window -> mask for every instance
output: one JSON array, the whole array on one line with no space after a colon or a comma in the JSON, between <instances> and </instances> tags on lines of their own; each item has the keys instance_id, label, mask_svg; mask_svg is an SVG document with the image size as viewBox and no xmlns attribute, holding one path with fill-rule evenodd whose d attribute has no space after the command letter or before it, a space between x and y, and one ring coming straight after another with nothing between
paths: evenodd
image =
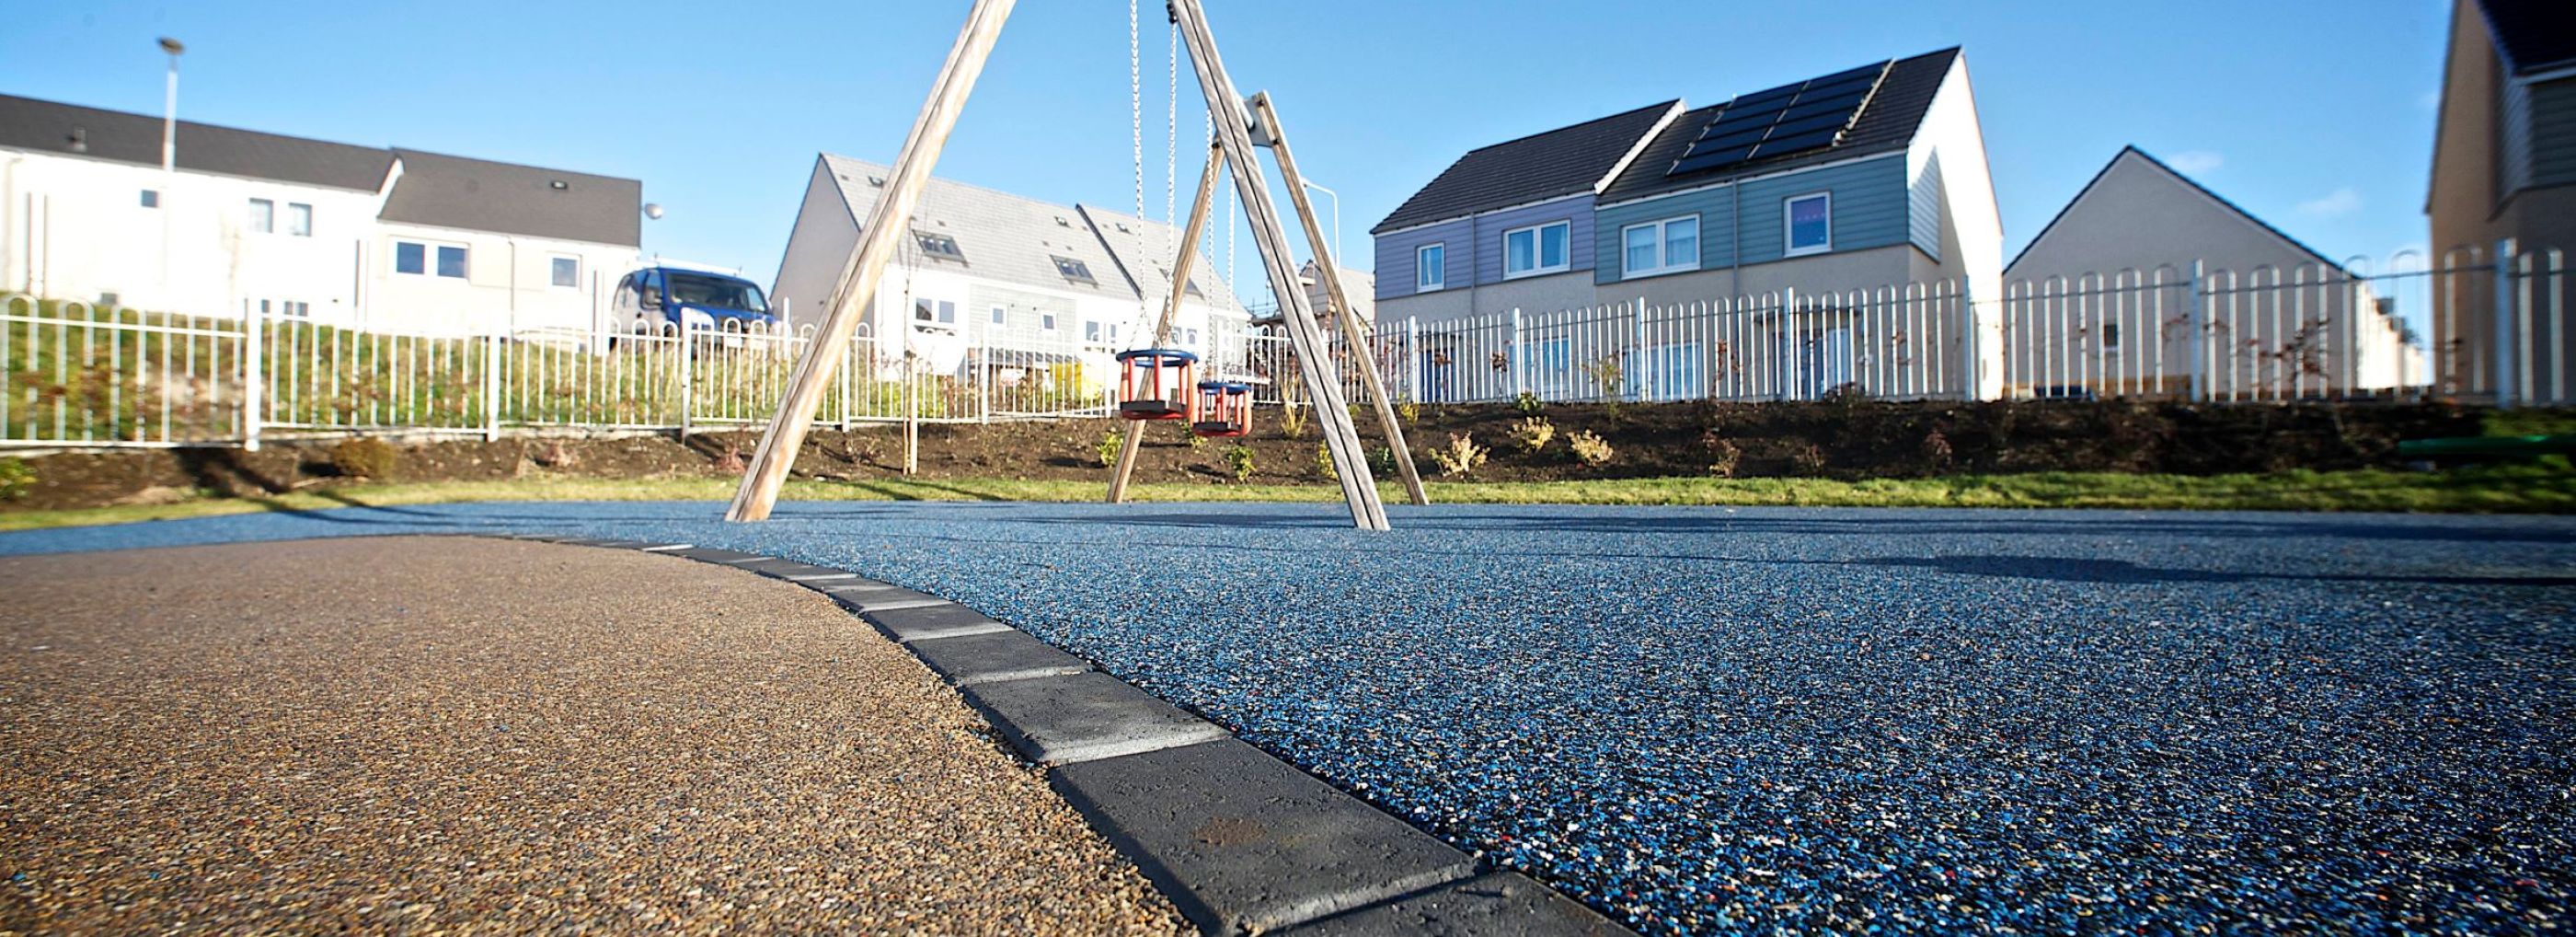
<instances>
[{"instance_id":1,"label":"window","mask_svg":"<svg viewBox=\"0 0 2576 937\"><path fill-rule=\"evenodd\" d=\"M424 274L426 270L426 246L420 243L408 242L397 242L395 246L395 268L397 273L408 274Z\"/></svg>"},{"instance_id":2,"label":"window","mask_svg":"<svg viewBox=\"0 0 2576 937\"><path fill-rule=\"evenodd\" d=\"M1699 268L1699 217L1694 215L1627 226L1622 229L1623 276L1629 278L1693 270Z\"/></svg>"},{"instance_id":3,"label":"window","mask_svg":"<svg viewBox=\"0 0 2576 937\"><path fill-rule=\"evenodd\" d=\"M915 320L919 322L953 326L956 322L956 304L952 301L940 301L919 297L915 302Z\"/></svg>"},{"instance_id":4,"label":"window","mask_svg":"<svg viewBox=\"0 0 2576 937\"><path fill-rule=\"evenodd\" d=\"M144 208L159 208L159 191L148 189L140 190L139 201L140 206Z\"/></svg>"},{"instance_id":5,"label":"window","mask_svg":"<svg viewBox=\"0 0 2576 937\"><path fill-rule=\"evenodd\" d=\"M1057 331L1057 319L1056 314L1049 312L1042 312L1040 316L1042 332L1052 333Z\"/></svg>"},{"instance_id":6,"label":"window","mask_svg":"<svg viewBox=\"0 0 2576 937\"><path fill-rule=\"evenodd\" d=\"M1196 346L1199 342L1199 333L1197 329L1193 328L1183 329L1183 341L1185 345Z\"/></svg>"},{"instance_id":7,"label":"window","mask_svg":"<svg viewBox=\"0 0 2576 937\"><path fill-rule=\"evenodd\" d=\"M297 318L310 318L309 303L300 301L281 301L279 304L280 310L285 316Z\"/></svg>"},{"instance_id":8,"label":"window","mask_svg":"<svg viewBox=\"0 0 2576 937\"><path fill-rule=\"evenodd\" d=\"M256 233L272 233L274 224L274 203L270 199L249 199L248 229Z\"/></svg>"},{"instance_id":9,"label":"window","mask_svg":"<svg viewBox=\"0 0 2576 937\"><path fill-rule=\"evenodd\" d=\"M1101 322L1093 320L1085 320L1083 333L1084 341L1096 343L1102 341L1103 326Z\"/></svg>"},{"instance_id":10,"label":"window","mask_svg":"<svg viewBox=\"0 0 2576 937\"><path fill-rule=\"evenodd\" d=\"M441 277L462 279L468 276L468 252L466 247L442 245L437 247L437 275Z\"/></svg>"},{"instance_id":11,"label":"window","mask_svg":"<svg viewBox=\"0 0 2576 937\"><path fill-rule=\"evenodd\" d=\"M944 325L955 325L957 321L957 311L956 304L952 301L940 301L937 305L937 323Z\"/></svg>"},{"instance_id":12,"label":"window","mask_svg":"<svg viewBox=\"0 0 2576 937\"><path fill-rule=\"evenodd\" d=\"M1417 292L1429 292L1445 289L1445 243L1435 243L1417 248Z\"/></svg>"},{"instance_id":13,"label":"window","mask_svg":"<svg viewBox=\"0 0 2576 937\"><path fill-rule=\"evenodd\" d=\"M991 325L1005 325L1007 317L1006 307L997 305L989 308L989 320Z\"/></svg>"},{"instance_id":14,"label":"window","mask_svg":"<svg viewBox=\"0 0 2576 937\"><path fill-rule=\"evenodd\" d=\"M1558 272L1568 269L1568 248L1570 223L1563 221L1507 231L1504 236L1505 262L1505 278L1510 278Z\"/></svg>"},{"instance_id":15,"label":"window","mask_svg":"<svg viewBox=\"0 0 2576 937\"><path fill-rule=\"evenodd\" d=\"M553 256L550 261L550 282L554 287L576 288L580 287L580 258L570 256Z\"/></svg>"},{"instance_id":16,"label":"window","mask_svg":"<svg viewBox=\"0 0 2576 937\"><path fill-rule=\"evenodd\" d=\"M104 308L114 308L119 306L121 302L120 294L113 292L101 292L95 305Z\"/></svg>"},{"instance_id":17,"label":"window","mask_svg":"<svg viewBox=\"0 0 2576 937\"><path fill-rule=\"evenodd\" d=\"M1831 193L1818 193L1789 199L1783 204L1787 237L1785 256L1799 256L1829 251L1831 243Z\"/></svg>"},{"instance_id":18,"label":"window","mask_svg":"<svg viewBox=\"0 0 2576 937\"><path fill-rule=\"evenodd\" d=\"M1083 283L1097 283L1085 262L1077 259L1051 255L1051 259L1061 275L1070 280Z\"/></svg>"},{"instance_id":19,"label":"window","mask_svg":"<svg viewBox=\"0 0 2576 937\"><path fill-rule=\"evenodd\" d=\"M915 232L916 239L924 254L934 258L950 260L963 263L965 259L957 242L950 235L931 233Z\"/></svg>"},{"instance_id":20,"label":"window","mask_svg":"<svg viewBox=\"0 0 2576 937\"><path fill-rule=\"evenodd\" d=\"M293 236L308 237L312 236L312 208L309 204L297 203L288 203L288 233Z\"/></svg>"},{"instance_id":21,"label":"window","mask_svg":"<svg viewBox=\"0 0 2576 937\"><path fill-rule=\"evenodd\" d=\"M2119 325L2115 323L2103 323L2101 327L2101 336L2100 347L2106 350L2114 350L2119 348L2121 339Z\"/></svg>"}]
</instances>

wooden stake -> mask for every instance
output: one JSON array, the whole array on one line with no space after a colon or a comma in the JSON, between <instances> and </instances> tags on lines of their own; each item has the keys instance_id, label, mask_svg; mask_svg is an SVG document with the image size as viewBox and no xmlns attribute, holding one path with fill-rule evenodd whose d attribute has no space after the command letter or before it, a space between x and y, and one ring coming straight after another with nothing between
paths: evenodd
<instances>
[{"instance_id":1,"label":"wooden stake","mask_svg":"<svg viewBox=\"0 0 2576 937\"><path fill-rule=\"evenodd\" d=\"M1224 150L1212 144L1172 270L1171 292L1154 333L1152 347L1165 347L1194 268L1198 242L1207 220L1218 176L1224 167ZM1108 494L1109 503L1123 503L1148 421L1129 421Z\"/></svg>"},{"instance_id":2,"label":"wooden stake","mask_svg":"<svg viewBox=\"0 0 2576 937\"><path fill-rule=\"evenodd\" d=\"M1317 263L1319 280L1326 288L1328 301L1335 309L1345 341L1363 361L1364 382L1410 498L1414 505L1430 504L1375 358L1375 349L1368 339L1369 325L1360 321L1347 296L1339 274L1338 259L1332 254L1285 136L1284 127L1266 91L1251 98L1256 118L1270 138L1272 151Z\"/></svg>"},{"instance_id":3,"label":"wooden stake","mask_svg":"<svg viewBox=\"0 0 2576 937\"><path fill-rule=\"evenodd\" d=\"M1227 76L1199 0L1167 0L1174 20L1189 46L1194 69L1234 176L1238 197L1252 230L1300 362L1300 371L1317 401L1317 416L1356 527L1368 530L1388 530L1387 520L1322 334L1296 276L1293 253L1256 158L1242 99Z\"/></svg>"},{"instance_id":4,"label":"wooden stake","mask_svg":"<svg viewBox=\"0 0 2576 937\"><path fill-rule=\"evenodd\" d=\"M858 245L837 284L824 325L799 360L779 408L757 448L726 517L738 522L767 520L837 368L846 355L853 330L874 298L886 265L909 232L909 220L935 164L1016 0L977 0L906 140L880 200L873 206Z\"/></svg>"}]
</instances>

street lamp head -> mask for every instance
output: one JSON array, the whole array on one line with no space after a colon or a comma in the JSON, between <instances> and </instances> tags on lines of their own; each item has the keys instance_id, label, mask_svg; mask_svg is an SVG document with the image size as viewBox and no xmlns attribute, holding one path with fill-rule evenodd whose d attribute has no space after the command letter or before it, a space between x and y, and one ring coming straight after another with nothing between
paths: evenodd
<instances>
[{"instance_id":1,"label":"street lamp head","mask_svg":"<svg viewBox=\"0 0 2576 937\"><path fill-rule=\"evenodd\" d=\"M657 203L647 203L643 208L643 213L648 219L659 220L664 216L664 210L662 206Z\"/></svg>"},{"instance_id":2,"label":"street lamp head","mask_svg":"<svg viewBox=\"0 0 2576 937\"><path fill-rule=\"evenodd\" d=\"M185 50L184 44L174 38L166 37L159 37L158 42L161 49L172 56L181 55Z\"/></svg>"}]
</instances>

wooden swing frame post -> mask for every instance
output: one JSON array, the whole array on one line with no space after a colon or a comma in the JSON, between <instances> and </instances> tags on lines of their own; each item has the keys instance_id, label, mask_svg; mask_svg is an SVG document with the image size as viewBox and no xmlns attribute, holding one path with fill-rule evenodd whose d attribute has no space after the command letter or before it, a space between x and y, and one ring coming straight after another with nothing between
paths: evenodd
<instances>
[{"instance_id":1,"label":"wooden swing frame post","mask_svg":"<svg viewBox=\"0 0 2576 937\"><path fill-rule=\"evenodd\" d=\"M840 279L824 327L800 357L787 390L725 517L733 521L767 520L860 316L875 294L940 152L1016 0L977 0L901 151L882 197L872 209L860 241ZM1317 399L1318 418L1356 527L1384 531L1388 524L1322 335L1295 275L1293 254L1254 154L1247 111L1226 74L1198 0L1167 0L1167 8L1186 40L1217 133L1219 156L1232 167L1236 190L1288 326L1304 380Z\"/></svg>"},{"instance_id":2,"label":"wooden swing frame post","mask_svg":"<svg viewBox=\"0 0 2576 937\"><path fill-rule=\"evenodd\" d=\"M1334 310L1347 344L1361 360L1364 382L1412 504L1430 504L1375 358L1375 349L1368 339L1369 324L1360 322L1339 275L1338 258L1333 255L1287 141L1283 125L1266 91L1254 94L1250 103L1256 123L1263 129L1283 177L1283 185L1298 214L1330 303Z\"/></svg>"},{"instance_id":3,"label":"wooden swing frame post","mask_svg":"<svg viewBox=\"0 0 2576 937\"><path fill-rule=\"evenodd\" d=\"M1197 245L1209 216L1218 177L1224 166L1224 149L1211 143L1208 158L1172 268L1173 278L1166 304L1153 335L1152 346L1158 348L1165 347L1194 269L1198 251ZM1107 496L1109 503L1124 503L1148 421L1129 421ZM1187 388L1194 395L1197 388Z\"/></svg>"}]
</instances>

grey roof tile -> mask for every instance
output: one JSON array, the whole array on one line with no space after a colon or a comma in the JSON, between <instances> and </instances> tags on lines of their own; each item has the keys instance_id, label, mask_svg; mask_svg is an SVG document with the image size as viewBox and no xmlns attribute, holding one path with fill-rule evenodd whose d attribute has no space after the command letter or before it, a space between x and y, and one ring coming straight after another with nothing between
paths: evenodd
<instances>
[{"instance_id":1,"label":"grey roof tile","mask_svg":"<svg viewBox=\"0 0 2576 937\"><path fill-rule=\"evenodd\" d=\"M181 120L175 131L175 157L177 166L192 171L372 192L382 187L394 155L388 150L242 130ZM0 146L151 166L160 165L163 120L156 117L0 94Z\"/></svg>"},{"instance_id":2,"label":"grey roof tile","mask_svg":"<svg viewBox=\"0 0 2576 937\"><path fill-rule=\"evenodd\" d=\"M386 221L627 246L640 246L641 182L634 180L399 149L403 170L379 217Z\"/></svg>"},{"instance_id":3,"label":"grey roof tile","mask_svg":"<svg viewBox=\"0 0 2576 937\"><path fill-rule=\"evenodd\" d=\"M1681 106L1677 99L1477 149L1465 154L1369 231L1373 234L1505 207L1590 191L1666 116Z\"/></svg>"}]
</instances>

